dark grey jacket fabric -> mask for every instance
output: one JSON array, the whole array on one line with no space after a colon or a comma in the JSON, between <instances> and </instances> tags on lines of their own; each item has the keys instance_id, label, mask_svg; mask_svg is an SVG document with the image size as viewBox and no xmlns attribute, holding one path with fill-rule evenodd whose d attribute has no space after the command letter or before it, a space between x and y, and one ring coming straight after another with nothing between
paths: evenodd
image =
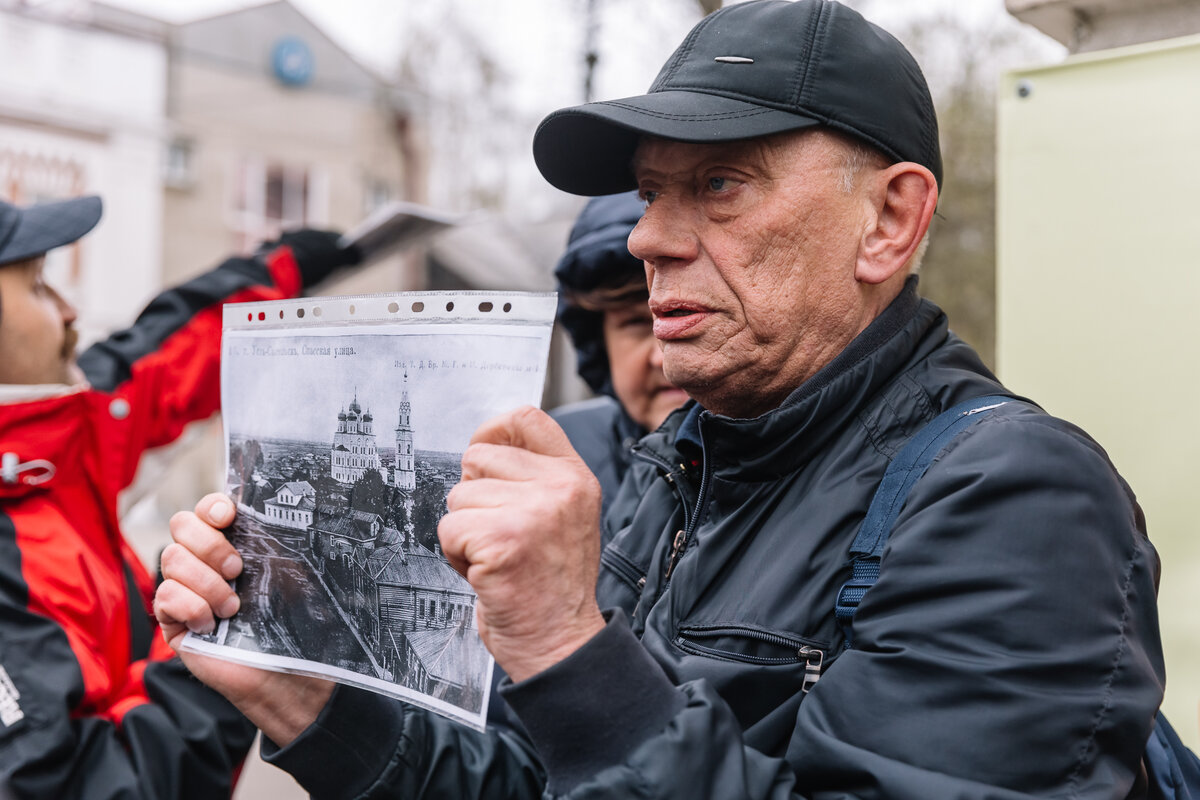
<instances>
[{"instance_id":1,"label":"dark grey jacket fabric","mask_svg":"<svg viewBox=\"0 0 1200 800\"><path fill-rule=\"evenodd\" d=\"M606 517L623 479L633 460L632 446L647 432L626 414L619 402L610 396L599 396L556 408L549 413L566 434L572 446L597 478L602 490L602 519ZM611 531L605 530L606 542Z\"/></svg>"},{"instance_id":2,"label":"dark grey jacket fabric","mask_svg":"<svg viewBox=\"0 0 1200 800\"><path fill-rule=\"evenodd\" d=\"M1155 603L1158 563L1136 501L1099 446L1076 428L1026 403L1008 403L954 439L911 491L884 553L881 577L858 608L855 649L844 652L833 612L836 591L849 575L847 551L889 461L924 423L961 400L1004 392L970 348L948 331L941 311L916 296L914 282L850 347L774 411L752 421L721 418L687 405L644 441L608 515L629 522L604 549L598 595L610 618L605 631L556 667L501 692L519 721L478 734L403 704L340 687L316 724L270 760L292 772L317 797L488 797L655 798L1125 798L1145 795L1141 756L1163 690L1163 667Z\"/></svg>"}]
</instances>

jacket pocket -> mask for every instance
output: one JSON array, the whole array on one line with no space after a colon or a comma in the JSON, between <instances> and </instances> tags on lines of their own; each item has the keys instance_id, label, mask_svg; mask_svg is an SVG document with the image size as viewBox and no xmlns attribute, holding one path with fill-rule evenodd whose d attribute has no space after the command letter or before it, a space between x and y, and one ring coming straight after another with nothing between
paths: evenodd
<instances>
[{"instance_id":1,"label":"jacket pocket","mask_svg":"<svg viewBox=\"0 0 1200 800\"><path fill-rule=\"evenodd\" d=\"M611 572L622 584L633 591L639 593L645 582L646 569L641 567L622 552L614 547L610 546L601 551L601 566Z\"/></svg>"},{"instance_id":2,"label":"jacket pocket","mask_svg":"<svg viewBox=\"0 0 1200 800\"><path fill-rule=\"evenodd\" d=\"M688 654L748 665L773 666L804 665L805 671L802 690L806 692L818 681L825 665L825 658L829 648L829 643L784 632L746 626L713 624L709 625L686 625L679 628L674 641L676 647Z\"/></svg>"},{"instance_id":3,"label":"jacket pocket","mask_svg":"<svg viewBox=\"0 0 1200 800\"><path fill-rule=\"evenodd\" d=\"M610 545L602 551L597 587L597 596L606 608L618 607L622 609L632 618L637 607L645 581L646 571L624 553Z\"/></svg>"}]
</instances>

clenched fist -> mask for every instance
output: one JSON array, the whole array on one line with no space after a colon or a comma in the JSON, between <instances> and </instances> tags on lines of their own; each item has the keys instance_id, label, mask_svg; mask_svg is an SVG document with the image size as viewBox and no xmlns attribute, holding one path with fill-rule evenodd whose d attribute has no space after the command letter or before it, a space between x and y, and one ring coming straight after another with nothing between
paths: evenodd
<instances>
[{"instance_id":1,"label":"clenched fist","mask_svg":"<svg viewBox=\"0 0 1200 800\"><path fill-rule=\"evenodd\" d=\"M462 458L462 480L447 496L448 514L441 520L437 533L450 564L467 578L477 593L476 613L481 639L513 681L524 680L569 656L605 626L595 598L600 552L600 485L572 448L565 434L547 414L531 407L524 407L488 421L477 430Z\"/></svg>"}]
</instances>

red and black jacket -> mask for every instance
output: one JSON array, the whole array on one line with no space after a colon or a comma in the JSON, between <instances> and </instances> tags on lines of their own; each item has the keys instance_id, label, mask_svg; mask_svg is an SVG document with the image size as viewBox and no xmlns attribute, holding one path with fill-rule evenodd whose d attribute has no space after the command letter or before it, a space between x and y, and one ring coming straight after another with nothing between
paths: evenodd
<instances>
[{"instance_id":1,"label":"red and black jacket","mask_svg":"<svg viewBox=\"0 0 1200 800\"><path fill-rule=\"evenodd\" d=\"M280 246L264 249L257 258L231 258L212 271L156 297L131 327L90 348L79 361L91 385L0 402L0 647L0 798L227 798L255 730L229 703L194 679L165 645L150 614L154 580L120 533L116 497L133 479L142 453L177 438L187 423L211 416L219 407L221 308L223 303L288 298L356 256L336 248L334 235L305 231L285 236Z\"/></svg>"}]
</instances>

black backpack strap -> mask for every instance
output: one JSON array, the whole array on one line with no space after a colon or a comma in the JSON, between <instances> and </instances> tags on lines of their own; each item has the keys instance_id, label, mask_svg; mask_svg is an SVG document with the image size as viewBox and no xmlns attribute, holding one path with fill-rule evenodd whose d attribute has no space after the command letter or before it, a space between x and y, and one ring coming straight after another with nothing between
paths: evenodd
<instances>
[{"instance_id":1,"label":"black backpack strap","mask_svg":"<svg viewBox=\"0 0 1200 800\"><path fill-rule=\"evenodd\" d=\"M881 558L892 528L912 487L949 442L982 415L1009 402L1016 402L1014 397L994 395L978 398L961 403L938 415L916 434L890 463L874 496L858 533L850 549L852 576L839 590L835 607L836 618L843 632L846 650L853 646L853 617L863 597L879 577Z\"/></svg>"}]
</instances>

